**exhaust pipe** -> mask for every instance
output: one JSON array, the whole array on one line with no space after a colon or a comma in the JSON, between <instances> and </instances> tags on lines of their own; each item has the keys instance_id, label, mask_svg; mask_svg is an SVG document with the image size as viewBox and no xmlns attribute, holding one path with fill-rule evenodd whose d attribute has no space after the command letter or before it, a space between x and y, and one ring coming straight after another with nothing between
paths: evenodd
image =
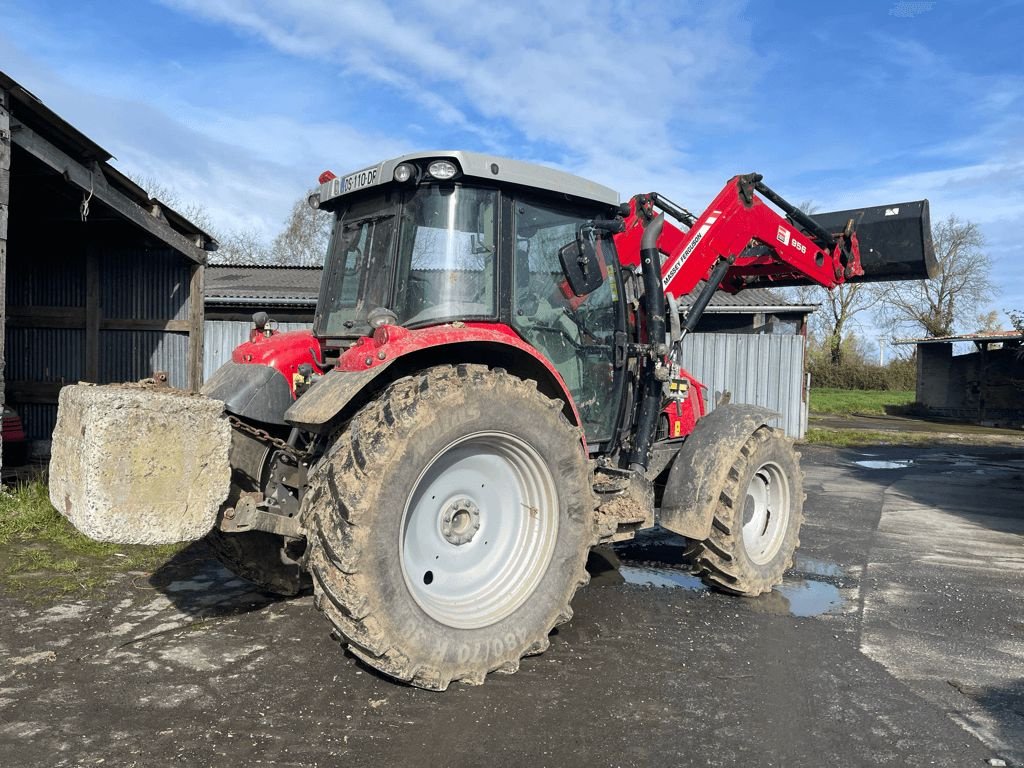
<instances>
[{"instance_id":1,"label":"exhaust pipe","mask_svg":"<svg viewBox=\"0 0 1024 768\"><path fill-rule=\"evenodd\" d=\"M647 340L651 350L644 364L642 373L643 393L634 436L634 445L630 457L630 469L640 473L645 472L648 467L662 402L663 382L657 378L656 370L660 364L660 358L666 351L666 303L661 281L661 262L657 242L664 224L664 214L659 214L646 227L642 237L640 254L646 312Z\"/></svg>"}]
</instances>

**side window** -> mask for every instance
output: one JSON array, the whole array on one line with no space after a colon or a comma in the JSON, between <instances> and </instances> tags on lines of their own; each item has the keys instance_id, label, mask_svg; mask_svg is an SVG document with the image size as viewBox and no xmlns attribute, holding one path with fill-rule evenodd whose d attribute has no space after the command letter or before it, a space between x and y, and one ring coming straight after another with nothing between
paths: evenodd
<instances>
[{"instance_id":1,"label":"side window","mask_svg":"<svg viewBox=\"0 0 1024 768\"><path fill-rule=\"evenodd\" d=\"M514 285L513 290L513 325L528 342L546 356L565 380L583 420L588 441L597 442L610 439L618 409L618 393L614 385L614 336L617 314L615 280L607 279L593 292L583 297L574 296L567 286L558 256L559 249L575 240L578 226L595 215L568 211L538 203L519 201L515 205ZM611 241L603 241L600 248L602 263L598 265L604 275L608 271L602 255L612 253Z\"/></svg>"},{"instance_id":2,"label":"side window","mask_svg":"<svg viewBox=\"0 0 1024 768\"><path fill-rule=\"evenodd\" d=\"M351 307L355 305L365 264L365 258L368 252L368 246L372 224L367 222L357 225L343 224L338 236L340 240L340 249L342 256L339 266L340 273L339 278L340 287L339 302L339 307Z\"/></svg>"}]
</instances>

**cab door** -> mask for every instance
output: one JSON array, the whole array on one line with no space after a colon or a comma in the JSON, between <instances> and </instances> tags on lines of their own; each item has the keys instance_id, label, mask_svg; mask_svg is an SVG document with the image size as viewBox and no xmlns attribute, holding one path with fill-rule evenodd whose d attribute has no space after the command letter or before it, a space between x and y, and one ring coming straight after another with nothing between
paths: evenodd
<instances>
[{"instance_id":1,"label":"cab door","mask_svg":"<svg viewBox=\"0 0 1024 768\"><path fill-rule=\"evenodd\" d=\"M608 237L598 243L599 267L605 278L597 288L584 296L576 296L568 288L559 258L559 249L575 241L581 224L600 215L598 211L574 209L527 198L513 200L513 275L511 323L516 330L551 362L565 380L581 417L588 444L594 450L613 439L619 418L623 372L621 361L616 359L616 331L623 329L624 317L612 242Z\"/></svg>"}]
</instances>

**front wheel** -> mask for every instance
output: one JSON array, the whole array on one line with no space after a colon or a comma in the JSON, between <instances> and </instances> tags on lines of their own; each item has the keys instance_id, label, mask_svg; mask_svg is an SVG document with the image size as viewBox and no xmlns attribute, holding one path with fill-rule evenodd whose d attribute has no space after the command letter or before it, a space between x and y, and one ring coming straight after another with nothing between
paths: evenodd
<instances>
[{"instance_id":1,"label":"front wheel","mask_svg":"<svg viewBox=\"0 0 1024 768\"><path fill-rule=\"evenodd\" d=\"M434 368L395 383L357 415L311 475L304 518L310 534L309 562L317 603L356 657L387 675L426 688L444 690L452 679L481 684L489 671L515 672L522 656L544 651L551 627L571 617L570 601L577 588L587 581L585 561L595 538L594 500L580 433L562 416L562 403L543 396L532 385L502 371L474 365Z\"/></svg>"},{"instance_id":2,"label":"front wheel","mask_svg":"<svg viewBox=\"0 0 1024 768\"><path fill-rule=\"evenodd\" d=\"M711 536L706 540L693 543L689 555L700 577L713 588L752 597L769 591L782 581L784 572L792 565L794 553L798 546L804 496L798 458L791 441L779 430L762 425L745 442L730 468L714 514Z\"/></svg>"}]
</instances>

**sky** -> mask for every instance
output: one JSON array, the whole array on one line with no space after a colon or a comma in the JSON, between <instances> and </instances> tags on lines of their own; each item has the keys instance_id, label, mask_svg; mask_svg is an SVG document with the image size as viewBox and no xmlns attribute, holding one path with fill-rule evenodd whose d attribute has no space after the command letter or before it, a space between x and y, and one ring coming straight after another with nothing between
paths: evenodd
<instances>
[{"instance_id":1,"label":"sky","mask_svg":"<svg viewBox=\"0 0 1024 768\"><path fill-rule=\"evenodd\" d=\"M218 231L250 231L268 242L282 227L291 207L328 167L339 175L408 151L464 148L553 165L612 187L626 197L655 190L691 209L700 210L735 173L761 172L769 185L794 202L811 201L824 211L929 198L933 220L953 214L981 225L1000 291L989 309L1024 309L1024 244L1016 229L1024 224L1024 68L1019 31L1024 28L1024 1L897 0L844 2L693 0L631 2L555 0L542 2L325 0L5 0L0 7L0 68L115 156L119 169L174 190L182 202L203 207Z\"/></svg>"}]
</instances>

